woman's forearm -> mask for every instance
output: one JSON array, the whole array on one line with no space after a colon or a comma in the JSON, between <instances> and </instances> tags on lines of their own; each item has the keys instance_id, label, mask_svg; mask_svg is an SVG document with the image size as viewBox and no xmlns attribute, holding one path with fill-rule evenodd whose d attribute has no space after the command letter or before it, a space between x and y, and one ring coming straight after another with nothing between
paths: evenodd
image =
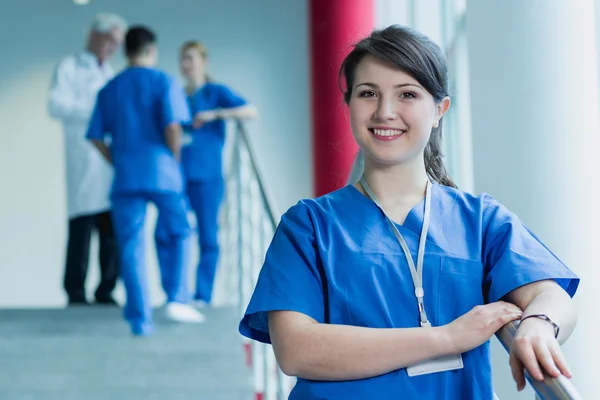
<instances>
[{"instance_id":1,"label":"woman's forearm","mask_svg":"<svg viewBox=\"0 0 600 400\"><path fill-rule=\"evenodd\" d=\"M553 280L542 280L525 285L513 290L507 294L507 300L516 305L524 311L523 318L536 314L545 314L558 324L560 328L558 339L559 343L563 343L568 339L575 327L577 318L577 311L572 300L567 292ZM540 324L540 326L547 325L549 329L554 327L548 322L537 318L528 318L521 323L526 324Z\"/></svg>"},{"instance_id":2,"label":"woman's forearm","mask_svg":"<svg viewBox=\"0 0 600 400\"><path fill-rule=\"evenodd\" d=\"M239 107L224 109L220 109L216 111L218 118L223 119L249 119L257 117L257 111L255 107L251 105L245 105Z\"/></svg>"},{"instance_id":3,"label":"woman's forearm","mask_svg":"<svg viewBox=\"0 0 600 400\"><path fill-rule=\"evenodd\" d=\"M577 317L577 311L571 298L563 289L557 285L549 287L537 294L525 309L523 316L538 314L544 314L548 316L559 325L560 329L558 339L559 343L564 343L569 337L575 328ZM528 319L522 323L525 323L531 319Z\"/></svg>"},{"instance_id":4,"label":"woman's forearm","mask_svg":"<svg viewBox=\"0 0 600 400\"><path fill-rule=\"evenodd\" d=\"M453 343L443 327L392 329L378 329L328 324L319 324L312 320L298 322L297 315L291 317L289 312L274 312L269 315L270 332L278 362L282 369L287 375L316 380L345 380L362 379L380 375L406 367L424 360L453 353Z\"/></svg>"}]
</instances>

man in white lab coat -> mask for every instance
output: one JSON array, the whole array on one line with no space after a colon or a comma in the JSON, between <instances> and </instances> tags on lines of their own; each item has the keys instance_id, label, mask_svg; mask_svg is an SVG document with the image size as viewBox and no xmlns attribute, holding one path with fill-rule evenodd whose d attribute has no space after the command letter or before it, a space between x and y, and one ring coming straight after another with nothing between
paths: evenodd
<instances>
[{"instance_id":1,"label":"man in white lab coat","mask_svg":"<svg viewBox=\"0 0 600 400\"><path fill-rule=\"evenodd\" d=\"M49 92L48 107L50 115L62 122L65 136L66 168L69 232L64 280L64 287L70 305L88 304L85 289L85 279L87 274L91 237L93 230L98 232L100 247L99 259L101 271L101 281L95 293L95 302L103 304L115 304L112 294L119 275L117 246L112 227L109 196L113 177L112 167L108 163L85 137L98 92L113 76L113 72L108 62L116 50L120 49L127 27L125 21L117 14L103 13L96 16L92 24L86 49L63 59L56 68Z\"/></svg>"}]
</instances>

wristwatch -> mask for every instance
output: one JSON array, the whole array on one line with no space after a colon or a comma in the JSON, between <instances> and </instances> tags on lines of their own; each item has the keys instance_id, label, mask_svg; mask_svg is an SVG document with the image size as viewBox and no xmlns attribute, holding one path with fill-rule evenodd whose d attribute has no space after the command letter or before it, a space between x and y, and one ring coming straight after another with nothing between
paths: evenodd
<instances>
[{"instance_id":1,"label":"wristwatch","mask_svg":"<svg viewBox=\"0 0 600 400\"><path fill-rule=\"evenodd\" d=\"M539 318L544 320L550 323L554 328L555 338L557 338L559 334L560 328L558 324L547 315L545 314L531 314L533 315L528 315L522 318L521 318L520 322L522 322L527 319L530 318Z\"/></svg>"}]
</instances>

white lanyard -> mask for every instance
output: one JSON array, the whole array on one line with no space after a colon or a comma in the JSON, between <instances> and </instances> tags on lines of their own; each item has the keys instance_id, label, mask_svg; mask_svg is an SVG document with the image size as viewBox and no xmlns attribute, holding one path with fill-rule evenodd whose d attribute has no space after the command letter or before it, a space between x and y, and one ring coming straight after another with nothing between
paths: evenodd
<instances>
[{"instance_id":1,"label":"white lanyard","mask_svg":"<svg viewBox=\"0 0 600 400\"><path fill-rule=\"evenodd\" d=\"M417 300L420 317L420 325L423 327L429 327L431 325L427 317L423 301L424 293L422 281L423 277L423 268L424 252L429 225L430 213L431 181L428 180L426 189L424 217L420 237L417 258L417 264L416 268L409 249L404 239L393 221L387 215L379 203L376 197L367 183L363 176L360 181L368 197L380 208L404 252L409 268L415 288L414 292Z\"/></svg>"}]
</instances>

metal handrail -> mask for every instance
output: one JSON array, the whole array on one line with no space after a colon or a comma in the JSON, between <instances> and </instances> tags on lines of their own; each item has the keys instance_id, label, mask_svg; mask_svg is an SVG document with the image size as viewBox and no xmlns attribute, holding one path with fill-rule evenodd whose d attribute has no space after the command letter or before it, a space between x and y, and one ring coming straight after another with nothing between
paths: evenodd
<instances>
[{"instance_id":1,"label":"metal handrail","mask_svg":"<svg viewBox=\"0 0 600 400\"><path fill-rule=\"evenodd\" d=\"M544 380L540 381L533 379L526 369L525 377L536 393L539 399L544 400L582 400L581 396L577 391L572 382L562 374L558 378L554 378L544 373ZM519 322L513 321L502 328L496 335L503 347L509 352L518 328Z\"/></svg>"},{"instance_id":2,"label":"metal handrail","mask_svg":"<svg viewBox=\"0 0 600 400\"><path fill-rule=\"evenodd\" d=\"M255 285L269 244L279 222L280 217L275 207L258 164L256 155L244 124L240 121L235 121L228 167L225 202L221 214L220 240L227 244L228 251L223 253L222 262L226 283L230 286L224 291L230 294L231 299L225 300L230 304L234 301L241 316L244 312ZM255 398L267 400L286 400L293 385L294 378L285 376L278 366L271 346L243 338L247 367L252 370ZM231 296L232 292L237 290L237 296Z\"/></svg>"},{"instance_id":3,"label":"metal handrail","mask_svg":"<svg viewBox=\"0 0 600 400\"><path fill-rule=\"evenodd\" d=\"M248 156L251 168L256 177L262 200L266 208L267 214L271 224L274 230L278 224L279 217L275 210L274 203L266 187L264 178L258 166L256 159L255 152L248 138L245 127L242 121L238 120L236 122L236 127L237 135L248 152Z\"/></svg>"}]
</instances>

